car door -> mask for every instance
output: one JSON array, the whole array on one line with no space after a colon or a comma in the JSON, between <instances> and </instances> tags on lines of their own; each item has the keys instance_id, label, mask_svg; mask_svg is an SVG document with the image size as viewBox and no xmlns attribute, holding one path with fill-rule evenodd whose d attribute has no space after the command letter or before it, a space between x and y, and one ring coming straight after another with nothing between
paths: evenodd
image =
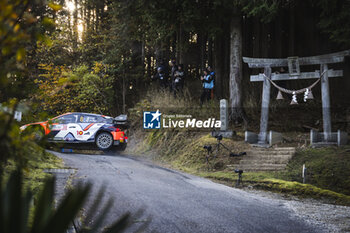
<instances>
[{"instance_id":1,"label":"car door","mask_svg":"<svg viewBox=\"0 0 350 233\"><path fill-rule=\"evenodd\" d=\"M79 127L78 120L79 114L70 114L66 116L64 121L67 126L66 129L66 135L64 138L65 141L79 141Z\"/></svg>"},{"instance_id":2,"label":"car door","mask_svg":"<svg viewBox=\"0 0 350 233\"><path fill-rule=\"evenodd\" d=\"M78 124L80 129L81 130L77 131L78 135L78 139L84 141L89 141L94 140L94 136L96 132L100 129L100 127L104 124L103 119L101 116L89 114L80 114L78 118Z\"/></svg>"},{"instance_id":3,"label":"car door","mask_svg":"<svg viewBox=\"0 0 350 233\"><path fill-rule=\"evenodd\" d=\"M51 133L50 131L51 140L58 141L66 141L68 142L77 140L74 134L76 132L77 124L77 119L78 115L76 114L66 114L61 116L60 116L52 120L51 125Z\"/></svg>"}]
</instances>

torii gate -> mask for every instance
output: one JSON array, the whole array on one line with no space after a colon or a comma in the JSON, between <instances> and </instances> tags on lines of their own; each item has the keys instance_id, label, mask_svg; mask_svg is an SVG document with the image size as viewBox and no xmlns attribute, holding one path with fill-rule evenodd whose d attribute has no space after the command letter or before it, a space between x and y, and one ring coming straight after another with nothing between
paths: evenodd
<instances>
[{"instance_id":1,"label":"torii gate","mask_svg":"<svg viewBox=\"0 0 350 233\"><path fill-rule=\"evenodd\" d=\"M321 79L322 104L323 122L323 134L311 130L311 144L317 143L330 144L337 144L339 145L347 143L347 133L338 131L337 133L332 133L331 128L330 96L329 91L329 78L338 77L343 76L343 70L336 70L328 69L328 64L339 63L344 62L345 56L350 56L350 50L318 56L306 57L290 57L282 59L253 58L243 57L243 61L248 64L249 68L264 68L264 74L252 75L250 77L250 82L255 82L259 81L263 82L262 104L261 109L260 132L259 134L252 133L247 131L245 135L245 140L250 143L262 145L273 144L273 139L277 138L277 142L283 138L280 134L274 134L271 130L268 138L268 123L269 111L270 93L271 81L307 79ZM320 65L320 71L310 72L300 72L300 65ZM288 67L289 73L276 74L271 72L271 67Z\"/></svg>"}]
</instances>

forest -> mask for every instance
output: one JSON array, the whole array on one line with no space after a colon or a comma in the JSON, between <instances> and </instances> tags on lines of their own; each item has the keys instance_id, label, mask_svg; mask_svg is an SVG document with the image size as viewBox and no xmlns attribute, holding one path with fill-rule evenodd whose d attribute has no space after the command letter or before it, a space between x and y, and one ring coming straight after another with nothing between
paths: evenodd
<instances>
[{"instance_id":1,"label":"forest","mask_svg":"<svg viewBox=\"0 0 350 233\"><path fill-rule=\"evenodd\" d=\"M305 1L295 0L242 0L230 1L226 0L166 1L87 0L33 1L13 1L1 0L1 85L0 102L7 102L16 99L31 106L32 116L38 116L43 113L49 116L70 111L93 112L114 115L127 112L144 94L150 87L157 88L151 77L161 62L167 64L172 59L176 59L176 63L184 66L186 75L185 86L191 93L193 98L199 98L201 87L200 77L204 69L211 65L215 72L215 99L230 98L230 106L234 109L245 107L259 106L261 95L261 87L259 83L250 83L249 76L252 72L242 61L242 57L278 58L312 56L341 51L350 48L350 2L346 0L309 0ZM343 104L347 104L349 83L348 78L336 78L331 85L334 95L331 100ZM298 88L305 85L306 81L283 83L288 87ZM349 59L342 65L345 77L349 76ZM231 118L240 120L242 111L232 112Z\"/></svg>"},{"instance_id":2,"label":"forest","mask_svg":"<svg viewBox=\"0 0 350 233\"><path fill-rule=\"evenodd\" d=\"M5 229L9 232L65 232L81 209L91 187L79 185L68 191L67 198L55 209L54 182L44 170L62 168L62 160L47 152L35 142L34 134L22 134L19 126L27 123L41 121L68 112L83 112L114 116L143 110L150 102L168 105L167 100L175 100L192 110L213 117L213 109L219 113L219 99L228 99L230 126L257 131L262 101L262 82L251 82L249 76L264 72L260 69L250 69L242 57L259 58L284 58L314 56L350 50L350 0L174 0L170 1L156 0L0 0L0 210L0 229ZM269 127L273 130L292 130L304 128L304 132L321 127L321 104L322 94L319 85L313 91L314 101L302 102L302 95L297 96L301 104L290 106L291 96L284 95L285 100L278 102L273 99L279 94L276 88L271 89L271 113ZM349 132L350 76L350 59L348 55L343 63L329 65L329 69L343 70L343 76L330 79L330 95L333 121L338 129ZM182 66L184 73L184 91L174 98L162 98L172 96L169 86L164 89L155 80L161 66L168 74L173 63ZM209 71L215 73L213 93L209 93L211 101L202 106L200 100L202 89L202 74ZM295 90L309 86L315 81L309 80L277 81L282 88ZM338 162L339 181L347 184L343 174L349 170L344 159L325 159L325 161ZM119 232L127 226L126 222L130 220L130 215L126 214L110 229L104 232ZM188 139L188 145L193 150L192 137L178 135L174 139L175 152L180 146L181 140ZM324 168L322 160L319 171L327 173L331 178L321 182L332 183L334 173ZM289 120L299 121L309 125L295 128L290 127ZM17 122L14 118L15 109L23 113L22 122ZM312 72L320 70L320 66L302 67L303 71ZM197 138L198 156L202 156L203 142ZM85 228L83 232L96 232L97 226ZM153 132L148 136L156 142L161 131L158 135ZM283 69L272 68L273 73L285 72L288 68ZM162 146L173 152L167 141ZM203 141L217 141L207 135ZM193 159L193 152L183 160ZM178 114L189 114L179 110ZM310 120L305 120L306 115L310 116ZM103 196L103 189L99 195Z\"/></svg>"},{"instance_id":3,"label":"forest","mask_svg":"<svg viewBox=\"0 0 350 233\"><path fill-rule=\"evenodd\" d=\"M20 109L24 113L23 122L33 122L67 112L89 112L115 116L122 113L126 113L151 90L161 89L152 79L161 63L167 67L170 60L182 65L185 72L185 94L198 103L202 88L200 77L209 66L215 71L214 99L229 98L231 123L236 124L246 120L249 111L248 119L252 125L258 124L258 119L249 119L257 115L261 104L261 82L250 82L249 76L260 71L249 69L241 57L270 58L285 58L295 56L312 56L347 50L350 46L350 2L346 0L309 0L305 1L295 0L239 0L233 1L223 0L169 1L115 0L66 0L54 1L32 0L1 0L0 27L0 82L1 86L0 99L2 106ZM330 84L332 105L333 109L349 107L349 58L345 62L331 67L343 69L344 77L332 79ZM2 146L9 148L9 130L13 124L13 119L4 113L1 118L2 130L0 137L8 139ZM279 85L292 89L308 86L312 80L302 80L297 82L281 81ZM320 88L314 88L315 104L320 107ZM288 108L289 102L279 105L283 111ZM273 88L271 96L277 95L277 90ZM320 68L311 66L307 68L312 71ZM316 105L303 105L310 110Z\"/></svg>"}]
</instances>

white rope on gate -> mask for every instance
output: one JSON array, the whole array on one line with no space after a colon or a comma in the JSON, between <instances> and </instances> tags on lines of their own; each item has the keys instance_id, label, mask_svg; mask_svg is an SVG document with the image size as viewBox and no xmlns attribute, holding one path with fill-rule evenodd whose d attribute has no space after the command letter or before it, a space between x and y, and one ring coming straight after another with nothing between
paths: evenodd
<instances>
[{"instance_id":1,"label":"white rope on gate","mask_svg":"<svg viewBox=\"0 0 350 233\"><path fill-rule=\"evenodd\" d=\"M265 77L271 82L273 86L274 86L279 90L282 92L293 95L300 94L306 92L307 90L311 90L314 86L318 84L318 83L326 72L328 71L326 69L315 82L309 86L308 87L297 90L291 90L281 87L278 85L272 80L264 74L262 75Z\"/></svg>"}]
</instances>

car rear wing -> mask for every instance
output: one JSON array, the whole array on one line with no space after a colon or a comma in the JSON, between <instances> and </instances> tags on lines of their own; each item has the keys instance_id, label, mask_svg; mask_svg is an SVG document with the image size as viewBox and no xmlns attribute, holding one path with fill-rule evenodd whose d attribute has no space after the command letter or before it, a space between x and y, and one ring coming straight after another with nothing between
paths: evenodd
<instances>
[{"instance_id":1,"label":"car rear wing","mask_svg":"<svg viewBox=\"0 0 350 233\"><path fill-rule=\"evenodd\" d=\"M127 115L121 114L123 115L120 115L114 118L114 124L118 126L116 127L124 128L124 129L128 128L128 126Z\"/></svg>"}]
</instances>

